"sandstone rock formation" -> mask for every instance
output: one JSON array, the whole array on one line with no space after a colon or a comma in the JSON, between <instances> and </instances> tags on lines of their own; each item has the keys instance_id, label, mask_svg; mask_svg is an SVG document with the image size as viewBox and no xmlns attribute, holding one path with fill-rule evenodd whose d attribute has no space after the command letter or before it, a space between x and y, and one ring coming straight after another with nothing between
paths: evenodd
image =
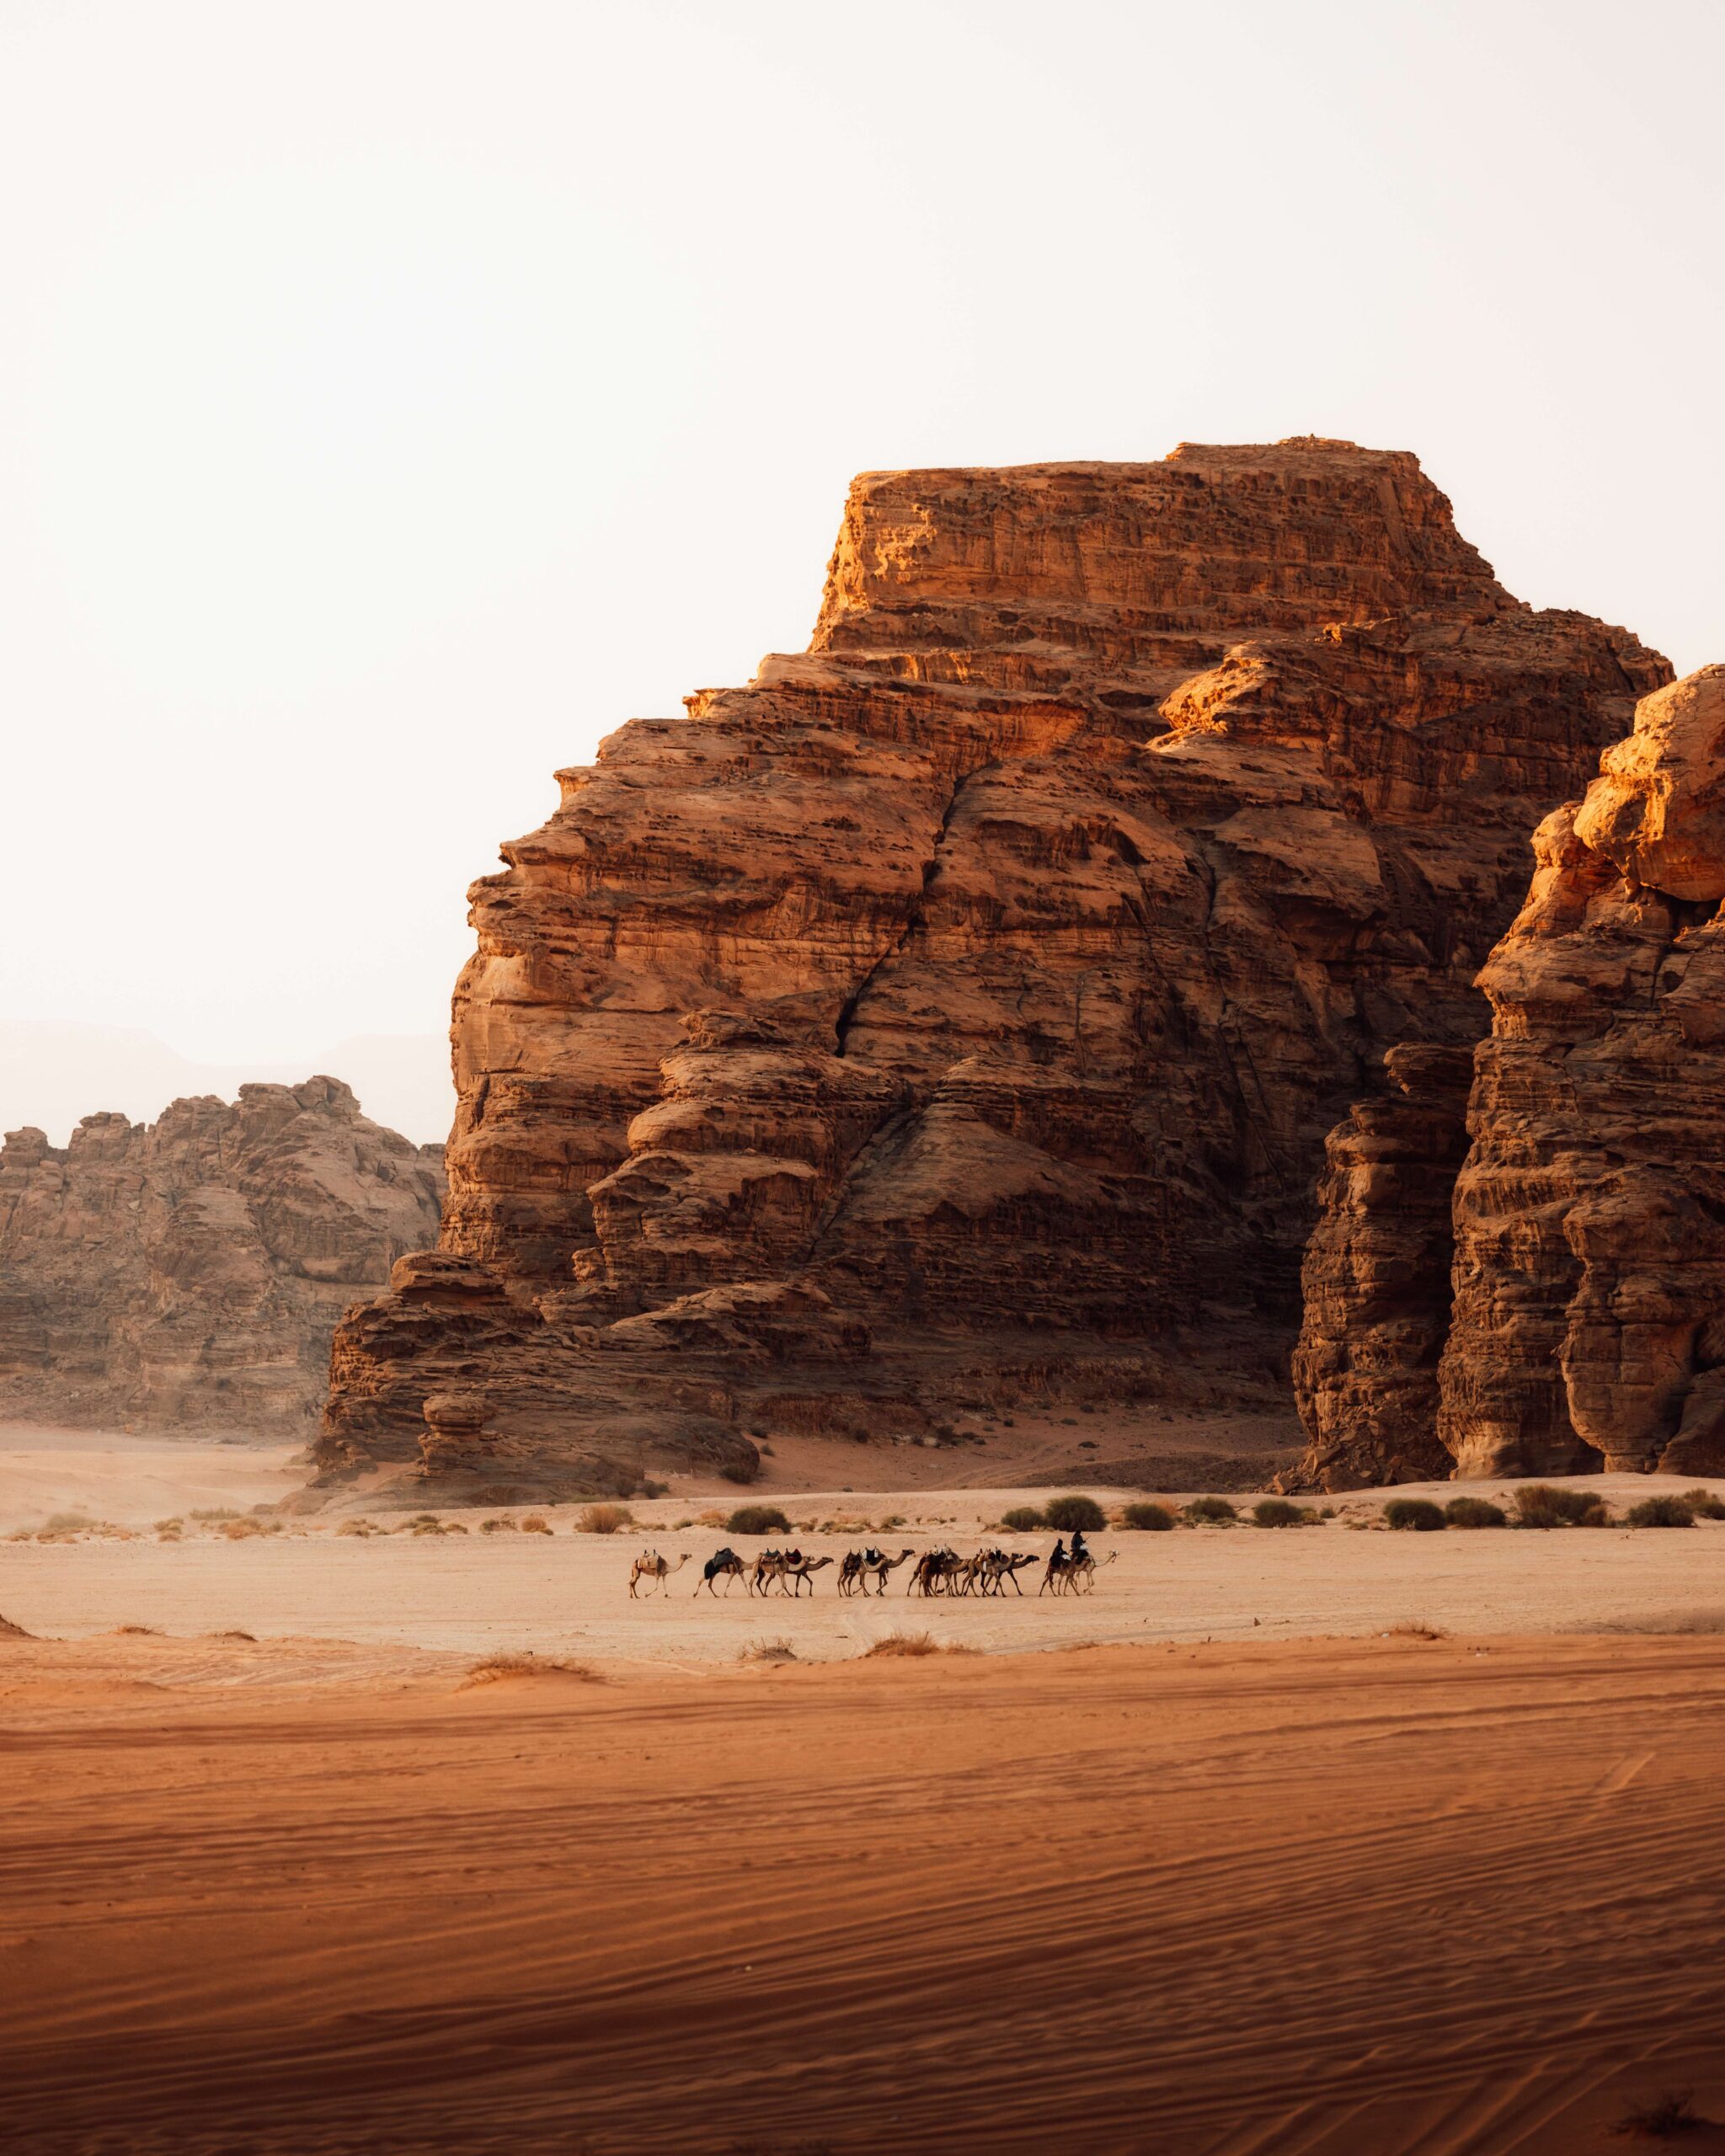
<instances>
[{"instance_id":1,"label":"sandstone rock formation","mask_svg":"<svg viewBox=\"0 0 1725 2156\"><path fill-rule=\"evenodd\" d=\"M1725 1472L1725 668L1712 667L1645 698L1629 739L1607 750L1587 798L1551 814L1535 834L1536 869L1525 906L1479 976L1493 1013L1493 1036L1477 1049L1466 1124L1471 1139L1454 1181L1454 1282L1407 1261L1415 1243L1432 1253L1446 1139L1430 1150L1414 1209L1391 1182L1326 1183L1325 1212L1306 1258L1306 1326L1295 1368L1311 1445L1295 1479L1331 1488L1420 1473L1522 1474L1609 1469ZM1408 1289L1405 1337L1418 1339L1419 1384L1409 1389L1380 1342L1357 1249L1400 1270ZM1393 1458L1381 1439L1386 1420L1397 1428ZM1332 1161L1346 1155L1347 1129L1332 1138ZM1445 1342L1434 1382L1432 1347Z\"/></svg>"},{"instance_id":2,"label":"sandstone rock formation","mask_svg":"<svg viewBox=\"0 0 1725 2156\"><path fill-rule=\"evenodd\" d=\"M1402 1045L1389 1051L1384 1063L1395 1093L1359 1102L1327 1139L1326 1171L1318 1189L1319 1216L1303 1262L1304 1319L1293 1364L1295 1386L1311 1443L1291 1485L1331 1489L1445 1477L1454 1466L1437 1435L1439 1361L1447 1332L1453 1249L1450 1215L1455 1180L1466 1143L1464 1121L1473 1059L1466 1049Z\"/></svg>"},{"instance_id":3,"label":"sandstone rock formation","mask_svg":"<svg viewBox=\"0 0 1725 2156\"><path fill-rule=\"evenodd\" d=\"M148 1127L114 1113L87 1117L62 1150L35 1129L8 1133L0 1153L0 1418L97 1426L194 1427L281 1436L309 1429L327 1392L330 1337L344 1309L380 1291L395 1259L435 1231L443 1186L440 1148L419 1147L365 1118L346 1085L319 1076L298 1086L248 1085L231 1107L211 1097L177 1100Z\"/></svg>"},{"instance_id":4,"label":"sandstone rock formation","mask_svg":"<svg viewBox=\"0 0 1725 2156\"><path fill-rule=\"evenodd\" d=\"M1472 1141L1455 1190L1455 1306L1443 1368L1440 1433L1461 1473L1538 1472L1587 1465L1694 1474L1725 1472L1725 667L1712 666L1647 698L1629 739L1609 751L1583 803L1556 811L1535 835L1537 869L1525 906L1480 977L1493 1012L1493 1038L1480 1049L1469 1119Z\"/></svg>"},{"instance_id":5,"label":"sandstone rock formation","mask_svg":"<svg viewBox=\"0 0 1725 2156\"><path fill-rule=\"evenodd\" d=\"M391 1294L341 1327L321 1456L328 1471L421 1457L425 1402L458 1385L486 1402L468 1462L602 1481L697 1453L747 1472L749 1426L888 1431L936 1425L968 1396L1268 1382L1284 1370L1324 1131L1397 1041L1466 1047L1483 1025L1471 978L1516 902L1525 830L1578 784L1666 666L1626 633L1576 614L1533 611L1502 590L1412 456L1304 439L1268 448L1182 448L1161 464L874 473L852 487L810 651L766 659L750 686L692 696L685 719L632 722L562 781L561 808L472 892L478 948L456 990L453 1036L459 1102L440 1252L398 1267Z\"/></svg>"}]
</instances>

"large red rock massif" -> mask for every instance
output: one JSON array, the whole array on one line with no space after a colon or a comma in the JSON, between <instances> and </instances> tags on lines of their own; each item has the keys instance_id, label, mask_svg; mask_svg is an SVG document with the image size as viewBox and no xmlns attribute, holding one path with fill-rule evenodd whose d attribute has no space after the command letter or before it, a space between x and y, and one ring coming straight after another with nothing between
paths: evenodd
<instances>
[{"instance_id":1,"label":"large red rock massif","mask_svg":"<svg viewBox=\"0 0 1725 2156\"><path fill-rule=\"evenodd\" d=\"M1094 1398L1184 1386L1188 1398L1284 1380L1324 1133L1398 1041L1466 1047L1484 1025L1471 979L1517 901L1525 830L1583 779L1667 666L1627 633L1574 613L1531 611L1499 586L1412 456L1306 439L1266 448L1183 446L1162 463L873 473L852 487L809 651L767 659L750 686L693 696L683 719L631 722L562 782L560 808L472 892L478 946L454 997L457 1118L440 1249L398 1266L391 1293L340 1327L320 1458L337 1475L385 1460L625 1485L649 1463L703 1458L747 1474L750 1428L937 1433L958 1406L1068 1390Z\"/></svg>"},{"instance_id":2,"label":"large red rock massif","mask_svg":"<svg viewBox=\"0 0 1725 2156\"><path fill-rule=\"evenodd\" d=\"M99 1427L192 1428L278 1436L309 1433L327 1392L330 1337L344 1309L380 1291L395 1260L435 1231L443 1187L440 1148L419 1146L364 1118L347 1086L317 1076L299 1086L248 1085L232 1106L211 1097L176 1100L152 1126L113 1113L86 1117L62 1150L34 1128L8 1133L0 1150L0 1418Z\"/></svg>"},{"instance_id":3,"label":"large red rock massif","mask_svg":"<svg viewBox=\"0 0 1725 2156\"><path fill-rule=\"evenodd\" d=\"M1311 1445L1298 1478L1332 1488L1434 1473L1480 1475L1661 1469L1687 1475L1725 1472L1725 667L1710 667L1645 698L1628 739L1608 750L1585 798L1551 813L1535 834L1536 869L1525 906L1480 974L1493 1027L1476 1054L1463 1158L1453 1104L1440 1110L1423 1157L1417 1208L1390 1177L1327 1182L1325 1213L1306 1256L1306 1326L1295 1364ZM1454 1277L1436 1266L1439 1187L1446 1229L1453 1218ZM1332 1138L1332 1161L1348 1147L1346 1129Z\"/></svg>"}]
</instances>

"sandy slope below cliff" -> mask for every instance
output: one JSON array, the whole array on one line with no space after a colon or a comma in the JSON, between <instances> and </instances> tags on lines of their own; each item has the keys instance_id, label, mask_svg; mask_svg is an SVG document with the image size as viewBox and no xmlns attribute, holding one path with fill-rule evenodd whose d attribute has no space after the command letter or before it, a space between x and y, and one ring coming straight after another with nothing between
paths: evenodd
<instances>
[{"instance_id":1,"label":"sandy slope below cliff","mask_svg":"<svg viewBox=\"0 0 1725 2156\"><path fill-rule=\"evenodd\" d=\"M279 1502L303 1484L308 1470L291 1464L303 1456L304 1446L283 1443L227 1444L0 1422L0 1534L40 1526L56 1513L68 1513L133 1527L195 1509L245 1510L258 1503Z\"/></svg>"},{"instance_id":2,"label":"sandy slope below cliff","mask_svg":"<svg viewBox=\"0 0 1725 2156\"><path fill-rule=\"evenodd\" d=\"M344 2152L921 2151L964 2146L1245 2156L1568 2156L1598 2148L1628 2101L1674 2081L1725 2116L1725 1654L1717 1641L1648 1639L1289 1643L510 1680L464 1689L458 1663L374 1650L127 1639L0 1647L10 1770L0 1783L0 1948L8 1975L8 2146L23 2156L123 2148L132 2156Z\"/></svg>"}]
</instances>

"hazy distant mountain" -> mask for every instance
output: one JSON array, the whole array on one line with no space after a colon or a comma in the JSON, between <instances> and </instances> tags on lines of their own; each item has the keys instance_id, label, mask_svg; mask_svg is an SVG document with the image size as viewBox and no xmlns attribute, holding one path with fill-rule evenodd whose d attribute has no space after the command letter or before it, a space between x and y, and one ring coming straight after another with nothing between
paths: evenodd
<instances>
[{"instance_id":1,"label":"hazy distant mountain","mask_svg":"<svg viewBox=\"0 0 1725 2156\"><path fill-rule=\"evenodd\" d=\"M296 1084L315 1074L335 1076L350 1086L370 1118L419 1143L441 1142L447 1137L455 1105L446 1040L441 1035L354 1037L291 1063L214 1065L190 1060L145 1030L45 1021L0 1022L0 1132L34 1124L60 1146L83 1116L117 1110L135 1121L153 1121L173 1098L213 1093L229 1102L244 1081Z\"/></svg>"}]
</instances>

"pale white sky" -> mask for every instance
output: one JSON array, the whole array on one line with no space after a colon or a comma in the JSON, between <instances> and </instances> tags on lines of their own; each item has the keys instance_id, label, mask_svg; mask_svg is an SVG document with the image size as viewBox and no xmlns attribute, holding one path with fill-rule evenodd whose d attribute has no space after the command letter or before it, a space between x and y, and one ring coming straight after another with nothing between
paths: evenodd
<instances>
[{"instance_id":1,"label":"pale white sky","mask_svg":"<svg viewBox=\"0 0 1725 2156\"><path fill-rule=\"evenodd\" d=\"M914 4L441 0L8 0L0 13L0 682L9 916L0 950L0 1010L31 1022L142 1029L194 1063L291 1066L351 1036L440 1036L467 934L463 887L553 805L551 775L616 725L806 642L848 477L871 467L1161 456L1179 440L1259 440L1308 430L1416 451L1512 590L1627 623L1685 669L1725 655L1724 501L1725 188L1717 128L1725 13L1716 0L914 0Z\"/></svg>"}]
</instances>

